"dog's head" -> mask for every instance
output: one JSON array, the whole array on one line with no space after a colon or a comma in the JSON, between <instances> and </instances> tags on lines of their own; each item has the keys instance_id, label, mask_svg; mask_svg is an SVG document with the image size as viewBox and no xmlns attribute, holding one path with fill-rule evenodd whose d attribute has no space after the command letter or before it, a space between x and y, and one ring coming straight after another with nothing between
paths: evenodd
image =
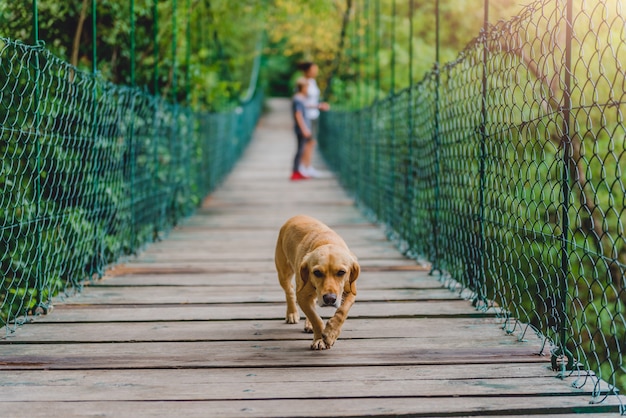
<instances>
[{"instance_id":1,"label":"dog's head","mask_svg":"<svg viewBox=\"0 0 626 418\"><path fill-rule=\"evenodd\" d=\"M329 244L317 248L307 254L302 261L300 268L300 275L304 283L310 282L316 290L317 294L317 301L320 306L333 306L337 308L341 305L343 294L345 292L350 292L356 295L356 287L355 282L360 273L360 268L355 255L344 247Z\"/></svg>"}]
</instances>

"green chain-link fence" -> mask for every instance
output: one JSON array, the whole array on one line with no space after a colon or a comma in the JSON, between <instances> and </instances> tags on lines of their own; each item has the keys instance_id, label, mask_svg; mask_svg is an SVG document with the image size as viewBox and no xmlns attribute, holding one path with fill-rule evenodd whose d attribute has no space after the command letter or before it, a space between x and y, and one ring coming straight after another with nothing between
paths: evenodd
<instances>
[{"instance_id":1,"label":"green chain-link fence","mask_svg":"<svg viewBox=\"0 0 626 418\"><path fill-rule=\"evenodd\" d=\"M262 93L252 94L238 107L223 113L198 113L138 89L114 85L92 74L80 71L49 53L42 45L31 46L0 37L0 154L2 161L0 177L0 327L9 332L35 312L47 311L52 295L79 289L83 281L101 275L105 267L123 255L133 253L190 214L233 166L249 140L261 109Z\"/></svg>"},{"instance_id":2,"label":"green chain-link fence","mask_svg":"<svg viewBox=\"0 0 626 418\"><path fill-rule=\"evenodd\" d=\"M358 111L330 112L322 116L320 139L325 158L361 203L400 240L410 255L431 261L434 273L458 282L473 291L474 304L481 309L500 308L507 331L524 333L530 325L551 343L554 368L580 376L578 380L597 378L585 372L589 369L611 385L626 388L626 329L625 311L626 226L626 93L626 11L619 0L567 1L544 0L531 3L515 18L489 26L451 63L435 66L420 82ZM594 401L603 400L600 383Z\"/></svg>"}]
</instances>

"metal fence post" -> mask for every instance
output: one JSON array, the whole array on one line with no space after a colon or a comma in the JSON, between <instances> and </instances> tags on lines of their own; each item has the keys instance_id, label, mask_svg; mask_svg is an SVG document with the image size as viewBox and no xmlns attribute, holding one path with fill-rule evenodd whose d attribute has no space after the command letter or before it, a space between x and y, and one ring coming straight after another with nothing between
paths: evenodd
<instances>
[{"instance_id":1,"label":"metal fence post","mask_svg":"<svg viewBox=\"0 0 626 418\"><path fill-rule=\"evenodd\" d=\"M136 22L134 14L135 14L134 5L134 0L130 0L130 72L131 74L130 83L133 88L136 86L135 74L136 68L136 58L135 54L136 50L135 39L135 26Z\"/></svg>"},{"instance_id":2,"label":"metal fence post","mask_svg":"<svg viewBox=\"0 0 626 418\"><path fill-rule=\"evenodd\" d=\"M381 12L380 7L380 0L376 0L374 13L375 17L375 30L376 34L375 39L375 52L376 58L375 67L376 81L375 85L376 87L375 96L374 100L377 101L379 98L379 93L381 85L380 80L381 75L380 70L380 45L381 33L380 16Z\"/></svg>"},{"instance_id":3,"label":"metal fence post","mask_svg":"<svg viewBox=\"0 0 626 418\"><path fill-rule=\"evenodd\" d=\"M130 73L131 71L130 81L132 90L130 94L131 102L131 111L129 129L129 138L128 142L129 150L129 171L130 175L129 186L130 235L129 249L135 249L138 245L138 240L136 226L136 220L134 207L135 199L136 169L136 148L134 131L135 123L135 114L136 62L136 42L135 38L136 34L135 29L136 20L135 17L134 0L130 0Z\"/></svg>"},{"instance_id":4,"label":"metal fence post","mask_svg":"<svg viewBox=\"0 0 626 418\"><path fill-rule=\"evenodd\" d=\"M42 227L42 207L41 202L42 196L41 173L41 143L40 139L39 128L41 117L39 109L40 89L40 80L41 72L39 60L39 49L35 57L35 70L36 74L35 89L36 93L33 99L35 111L34 120L34 129L36 145L36 192L36 220L37 229L36 242L36 262L35 281L36 299L35 312L47 313L47 307L43 300L43 292L45 284L42 268L42 253L41 253L43 233ZM38 4L37 0L33 0L33 40L35 45L39 46L38 8Z\"/></svg>"},{"instance_id":5,"label":"metal fence post","mask_svg":"<svg viewBox=\"0 0 626 418\"><path fill-rule=\"evenodd\" d=\"M388 140L388 150L390 162L390 166L394 168L397 167L397 161L396 154L397 150L396 135L396 107L397 99L395 85L395 66L396 56L395 52L396 34L396 0L392 0L391 41L391 55L390 96L389 96L391 111L391 134ZM384 221L393 231L394 227L394 211L398 209L396 190L396 170L392 169L388 175L390 180L387 186L387 190L389 194L386 199L387 203L385 217Z\"/></svg>"},{"instance_id":6,"label":"metal fence post","mask_svg":"<svg viewBox=\"0 0 626 418\"><path fill-rule=\"evenodd\" d=\"M572 0L567 0L566 9L566 38L563 81L564 86L562 111L563 119L563 135L561 140L562 152L562 176L561 181L562 203L562 219L560 241L561 263L556 308L559 315L558 321L559 327L559 337L558 348L553 352L551 360L553 369L557 370L557 358L564 355L567 359L567 363L561 362L560 369L560 376L565 378L566 370L573 370L574 364L573 354L566 348L568 325L568 317L567 302L569 267L569 248L568 244L570 190L569 178L570 174L571 152L571 111L572 107L571 94L571 88L573 21L573 5Z\"/></svg>"},{"instance_id":7,"label":"metal fence post","mask_svg":"<svg viewBox=\"0 0 626 418\"><path fill-rule=\"evenodd\" d=\"M185 103L188 108L191 104L190 100L191 82L191 71L190 67L191 57L191 15L192 17L191 0L186 0L186 12L187 16L186 27L186 39L185 62Z\"/></svg>"},{"instance_id":8,"label":"metal fence post","mask_svg":"<svg viewBox=\"0 0 626 418\"><path fill-rule=\"evenodd\" d=\"M158 128L161 117L161 107L164 106L161 100L154 100L154 114L152 118L152 155L155 174L151 180L153 188L158 191L160 197L162 193L162 187L159 187L159 178L158 173L160 164L159 157L159 149L158 142L161 135ZM159 77L159 69L158 65L159 61L158 26L159 21L158 4L158 0L153 0L153 21L154 19L153 29L154 66L153 71L153 93L155 97L160 96ZM159 214L155 217L153 225L153 237L158 237L163 225L163 213L161 208ZM162 208L162 202L158 204Z\"/></svg>"},{"instance_id":9,"label":"metal fence post","mask_svg":"<svg viewBox=\"0 0 626 418\"><path fill-rule=\"evenodd\" d=\"M98 126L97 122L98 112L98 106L96 82L97 70L97 0L92 0L91 4L92 8L92 80L93 84L92 91L92 97L93 103L91 115L91 130L93 145L91 151L93 158L93 165L96 169L96 172L100 172L99 167L101 162L98 153ZM91 272L93 279L93 274L102 275L106 262L104 252L106 230L102 229L102 236L95 240L96 252L97 261L94 266L95 270ZM94 187L100 194L100 177L96 174Z\"/></svg>"},{"instance_id":10,"label":"metal fence post","mask_svg":"<svg viewBox=\"0 0 626 418\"><path fill-rule=\"evenodd\" d=\"M96 26L97 22L97 0L92 0L92 74L95 75L97 71L97 42L96 44L97 28Z\"/></svg>"},{"instance_id":11,"label":"metal fence post","mask_svg":"<svg viewBox=\"0 0 626 418\"><path fill-rule=\"evenodd\" d=\"M153 38L154 57L153 80L153 94L157 97L159 94L159 85L158 81L159 75L158 64L159 60L158 37L158 0L153 0L153 34L152 32Z\"/></svg>"},{"instance_id":12,"label":"metal fence post","mask_svg":"<svg viewBox=\"0 0 626 418\"><path fill-rule=\"evenodd\" d=\"M177 14L178 10L177 4L177 0L172 0L172 21L171 19L172 29L171 51L172 57L172 102L173 104L177 103L177 93L178 95L177 86L177 54Z\"/></svg>"},{"instance_id":13,"label":"metal fence post","mask_svg":"<svg viewBox=\"0 0 626 418\"><path fill-rule=\"evenodd\" d=\"M485 252L485 207L484 196L486 184L486 141L487 137L486 126L488 114L487 111L487 81L488 41L487 37L489 21L489 0L484 0L483 42L483 54L482 58L483 62L481 101L480 147L479 174L479 188L478 245L478 254L476 262L477 276L477 282L475 285L475 292L474 305L478 307L480 303L487 303L484 292L485 280L484 262Z\"/></svg>"},{"instance_id":14,"label":"metal fence post","mask_svg":"<svg viewBox=\"0 0 626 418\"><path fill-rule=\"evenodd\" d=\"M392 0L392 4L391 31L391 58L390 79L390 83L391 87L390 94L393 96L395 93L395 73L396 55L395 51L396 31L396 0Z\"/></svg>"},{"instance_id":15,"label":"metal fence post","mask_svg":"<svg viewBox=\"0 0 626 418\"><path fill-rule=\"evenodd\" d=\"M439 159L440 149L439 126L439 111L440 69L439 57L440 31L439 0L435 0L436 4L435 12L436 16L436 39L435 62L435 83L434 124L434 142L435 155L434 180L434 197L432 219L432 228L433 246L431 260L432 266L430 274L434 274L437 270L441 275L441 268L439 264L439 239L438 241L439 227L438 222L440 199L439 181L440 163Z\"/></svg>"}]
</instances>

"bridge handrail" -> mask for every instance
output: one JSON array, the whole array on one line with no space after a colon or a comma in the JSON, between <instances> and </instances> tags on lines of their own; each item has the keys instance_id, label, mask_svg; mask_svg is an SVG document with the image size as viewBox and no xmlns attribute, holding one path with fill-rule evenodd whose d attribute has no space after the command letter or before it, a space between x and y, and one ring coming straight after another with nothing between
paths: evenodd
<instances>
[{"instance_id":1,"label":"bridge handrail","mask_svg":"<svg viewBox=\"0 0 626 418\"><path fill-rule=\"evenodd\" d=\"M497 306L502 312L505 330L523 335L529 328L541 334L551 346L553 366L564 375L603 379L611 385L607 393L597 385L594 402L620 387L626 388L625 362L626 258L625 212L626 180L623 169L626 158L626 100L623 94L626 42L623 36L626 16L614 0L600 0L596 2L533 1L518 17L489 26L451 63L435 66L422 80L369 106L353 111L334 111L323 114L320 123L320 147L327 161L361 205L386 226L410 256L432 263L433 273L469 288L478 310Z\"/></svg>"},{"instance_id":2,"label":"bridge handrail","mask_svg":"<svg viewBox=\"0 0 626 418\"><path fill-rule=\"evenodd\" d=\"M237 108L219 113L199 112L137 88L112 84L98 75L81 71L50 53L42 44L31 45L0 36L0 154L2 158L0 177L0 325L7 335L32 316L49 310L52 297L60 293L69 294L80 289L85 280L99 277L110 264L138 251L148 243L160 237L200 205L203 198L217 186L234 165L249 141L262 107L262 89L250 90L251 96Z\"/></svg>"}]
</instances>

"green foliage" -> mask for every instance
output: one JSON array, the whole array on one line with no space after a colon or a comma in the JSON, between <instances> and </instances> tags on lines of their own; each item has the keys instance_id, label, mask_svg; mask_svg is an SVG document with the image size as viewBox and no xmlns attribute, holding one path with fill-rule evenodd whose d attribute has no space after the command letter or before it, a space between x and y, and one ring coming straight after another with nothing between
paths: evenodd
<instances>
[{"instance_id":1,"label":"green foliage","mask_svg":"<svg viewBox=\"0 0 626 418\"><path fill-rule=\"evenodd\" d=\"M355 0L347 33L346 45L338 71L332 85L331 98L344 108L360 108L391 93L408 87L433 69L439 55L439 64L453 61L471 40L476 37L483 25L484 0L452 1L439 0L439 46L437 42L436 2L428 0L413 0L412 14L409 1L379 0ZM514 15L520 7L517 1L489 0L490 22Z\"/></svg>"},{"instance_id":2,"label":"green foliage","mask_svg":"<svg viewBox=\"0 0 626 418\"><path fill-rule=\"evenodd\" d=\"M262 1L192 0L179 0L175 2L159 1L155 12L153 0L134 0L134 34L132 28L130 4L127 0L99 0L96 4L96 41L94 46L91 1L73 0L62 2L38 2L39 38L53 54L86 71L91 71L95 52L97 69L105 79L118 84L132 85L133 78L137 86L145 86L153 93L203 109L216 110L230 107L237 102L248 85L252 64L263 29L266 11ZM0 36L32 44L34 39L32 2L0 0ZM131 63L134 59L136 72L131 74ZM135 41L135 51L131 49L131 39ZM77 36L77 49L74 43Z\"/></svg>"}]
</instances>

